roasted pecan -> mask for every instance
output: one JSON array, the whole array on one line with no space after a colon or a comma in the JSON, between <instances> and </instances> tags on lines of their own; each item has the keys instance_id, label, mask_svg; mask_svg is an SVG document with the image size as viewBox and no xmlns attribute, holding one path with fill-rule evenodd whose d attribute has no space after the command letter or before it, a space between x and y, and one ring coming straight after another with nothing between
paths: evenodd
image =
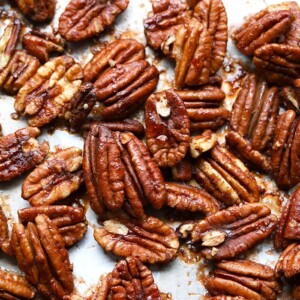
<instances>
[{"instance_id":1,"label":"roasted pecan","mask_svg":"<svg viewBox=\"0 0 300 300\"><path fill-rule=\"evenodd\" d=\"M107 298L110 292L111 274L110 272L109 274L100 277L98 282L96 286L91 290L89 291L88 296L84 299L89 300L107 300Z\"/></svg>"},{"instance_id":2,"label":"roasted pecan","mask_svg":"<svg viewBox=\"0 0 300 300\"><path fill-rule=\"evenodd\" d=\"M54 225L56 225L64 241L66 247L70 247L82 239L85 234L87 230L87 223L85 219L84 209L70 206L60 205L56 205L52 206L44 206L25 208L18 211L19 221L25 226L28 222L34 222L35 218L39 215L43 214L48 216L52 220Z\"/></svg>"},{"instance_id":3,"label":"roasted pecan","mask_svg":"<svg viewBox=\"0 0 300 300\"><path fill-rule=\"evenodd\" d=\"M144 60L140 60L118 65L102 73L94 84L97 99L104 104L105 108L101 112L103 119L108 120L123 119L127 117L139 107L141 106L148 97L155 89L158 82L159 73L156 67Z\"/></svg>"},{"instance_id":4,"label":"roasted pecan","mask_svg":"<svg viewBox=\"0 0 300 300\"><path fill-rule=\"evenodd\" d=\"M271 141L276 123L279 105L278 89L275 87L269 88L266 82L261 80L255 74L249 74L246 78L240 91L233 105L233 107L230 124L232 129L238 133L242 137L244 137L250 140L252 148L259 151L264 150L270 141Z\"/></svg>"},{"instance_id":5,"label":"roasted pecan","mask_svg":"<svg viewBox=\"0 0 300 300\"><path fill-rule=\"evenodd\" d=\"M281 291L281 285L276 279L274 270L268 266L264 265L248 260L236 260L234 261L224 261L217 264L217 269L211 272L210 275L205 278L205 286L212 295L227 294L233 296L240 296L242 299L257 300L267 299L272 300L276 300L278 295Z\"/></svg>"},{"instance_id":6,"label":"roasted pecan","mask_svg":"<svg viewBox=\"0 0 300 300\"><path fill-rule=\"evenodd\" d=\"M104 228L97 228L94 232L94 237L99 244L101 246L106 250L118 256L126 257L131 256L138 258L140 261L152 264L157 263L166 263L172 260L176 257L179 246L179 241L173 229L158 219L149 216L139 220L136 220L123 217L116 220L104 221Z\"/></svg>"},{"instance_id":7,"label":"roasted pecan","mask_svg":"<svg viewBox=\"0 0 300 300\"><path fill-rule=\"evenodd\" d=\"M209 194L205 191L201 189L188 185L181 184L177 183L166 182L165 184L167 192L167 206L177 209L177 210L197 212L202 212L207 215L219 211L220 206L216 199Z\"/></svg>"},{"instance_id":8,"label":"roasted pecan","mask_svg":"<svg viewBox=\"0 0 300 300\"><path fill-rule=\"evenodd\" d=\"M168 90L166 91L151 95L147 100L145 108L146 140L147 145L152 155L155 162L161 167L173 167L185 157L189 146L190 132L189 127L190 127L188 115L183 102L179 96L172 90Z\"/></svg>"},{"instance_id":9,"label":"roasted pecan","mask_svg":"<svg viewBox=\"0 0 300 300\"><path fill-rule=\"evenodd\" d=\"M220 296L210 297L205 300L246 300L246 298L240 296L236 296L235 298L235 296L219 295Z\"/></svg>"},{"instance_id":10,"label":"roasted pecan","mask_svg":"<svg viewBox=\"0 0 300 300\"><path fill-rule=\"evenodd\" d=\"M51 60L37 70L35 74L20 90L16 97L14 106L16 111L32 117L28 120L28 124L39 127L44 126L57 117L64 114L65 110L78 90L81 84L83 74L81 66L75 62L73 58L69 56L61 56Z\"/></svg>"},{"instance_id":11,"label":"roasted pecan","mask_svg":"<svg viewBox=\"0 0 300 300\"><path fill-rule=\"evenodd\" d=\"M13 227L11 240L13 249L20 269L26 274L26 278L33 284L45 299L62 299L73 292L74 286L72 271L72 266L69 260L68 252L65 248L64 241L59 233L58 229L46 215L38 215L35 219L35 223L28 222L26 230L23 225L15 223Z\"/></svg>"},{"instance_id":12,"label":"roasted pecan","mask_svg":"<svg viewBox=\"0 0 300 300\"><path fill-rule=\"evenodd\" d=\"M296 300L300 300L300 285L297 285L293 290L293 298Z\"/></svg>"},{"instance_id":13,"label":"roasted pecan","mask_svg":"<svg viewBox=\"0 0 300 300\"><path fill-rule=\"evenodd\" d=\"M65 10L59 18L59 32L67 41L77 42L98 35L111 25L113 24L117 16L123 12L127 7L129 3L129 0L114 0L110 1L90 0L86 1L76 0L72 0L67 6Z\"/></svg>"},{"instance_id":14,"label":"roasted pecan","mask_svg":"<svg viewBox=\"0 0 300 300\"><path fill-rule=\"evenodd\" d=\"M279 116L274 135L272 150L271 163L273 175L276 182L279 187L283 189L288 189L299 183L300 179L300 175L299 171L300 167L300 117L297 118L295 111L289 110Z\"/></svg>"},{"instance_id":15,"label":"roasted pecan","mask_svg":"<svg viewBox=\"0 0 300 300\"><path fill-rule=\"evenodd\" d=\"M22 50L17 50L7 65L0 73L0 86L6 93L10 94L14 94L18 92L24 85L36 72L40 66L39 61L34 57L30 55L26 54L26 52Z\"/></svg>"},{"instance_id":16,"label":"roasted pecan","mask_svg":"<svg viewBox=\"0 0 300 300\"><path fill-rule=\"evenodd\" d=\"M175 181L189 181L192 179L193 175L192 163L188 157L183 158L176 166L172 168L172 179Z\"/></svg>"},{"instance_id":17,"label":"roasted pecan","mask_svg":"<svg viewBox=\"0 0 300 300\"><path fill-rule=\"evenodd\" d=\"M38 164L42 162L48 153L49 149L49 146L47 142L44 142L38 145L38 141L35 138L40 135L40 130L35 127L29 127L22 129L16 131L16 132L0 138L0 181L8 181L35 167Z\"/></svg>"},{"instance_id":18,"label":"roasted pecan","mask_svg":"<svg viewBox=\"0 0 300 300\"><path fill-rule=\"evenodd\" d=\"M50 205L69 196L70 194L78 189L83 181L82 170L81 172L82 158L82 152L80 148L71 147L56 153L45 161L27 176L22 185L22 197L30 202L31 206L37 206Z\"/></svg>"},{"instance_id":19,"label":"roasted pecan","mask_svg":"<svg viewBox=\"0 0 300 300\"><path fill-rule=\"evenodd\" d=\"M257 203L231 207L206 217L205 219L196 223L192 231L192 238L193 242L201 242L203 247L201 251L202 254L206 259L219 261L223 259L232 259L237 257L252 248L270 235L277 225L277 217L273 215L268 207L267 207Z\"/></svg>"},{"instance_id":20,"label":"roasted pecan","mask_svg":"<svg viewBox=\"0 0 300 300\"><path fill-rule=\"evenodd\" d=\"M190 142L190 152L192 157L194 158L198 158L203 153L208 151L214 147L217 143L217 135L213 132L210 130L206 130L200 135L191 137Z\"/></svg>"},{"instance_id":21,"label":"roasted pecan","mask_svg":"<svg viewBox=\"0 0 300 300\"><path fill-rule=\"evenodd\" d=\"M281 90L280 94L281 98L282 99L284 103L286 108L289 109L294 110L299 116L300 112L300 88L286 87L285 87Z\"/></svg>"},{"instance_id":22,"label":"roasted pecan","mask_svg":"<svg viewBox=\"0 0 300 300\"><path fill-rule=\"evenodd\" d=\"M291 26L288 31L285 35L285 43L289 45L298 46L299 48L300 42L300 8L297 2L292 1L290 2L283 2L282 5L285 6L285 9L289 9L292 14L293 14L294 20L291 25Z\"/></svg>"},{"instance_id":23,"label":"roasted pecan","mask_svg":"<svg viewBox=\"0 0 300 300\"><path fill-rule=\"evenodd\" d=\"M7 219L3 211L1 205L0 207L0 248L5 254L9 255L13 255L12 252L10 241L9 233L8 230Z\"/></svg>"},{"instance_id":24,"label":"roasted pecan","mask_svg":"<svg viewBox=\"0 0 300 300\"><path fill-rule=\"evenodd\" d=\"M23 46L27 51L30 54L36 57L43 63L47 62L49 59L49 55L53 53L63 53L64 49L65 43L63 39L57 35L51 34L52 33L41 32L37 30L32 30L31 32L27 33L23 36L22 42Z\"/></svg>"},{"instance_id":25,"label":"roasted pecan","mask_svg":"<svg viewBox=\"0 0 300 300\"><path fill-rule=\"evenodd\" d=\"M134 39L119 39L105 46L102 50L95 54L91 60L87 63L84 69L84 80L87 82L94 82L103 72L109 68L113 67L117 64L123 64L129 62L141 60L145 59L145 49L143 45Z\"/></svg>"},{"instance_id":26,"label":"roasted pecan","mask_svg":"<svg viewBox=\"0 0 300 300\"><path fill-rule=\"evenodd\" d=\"M217 145L210 151L208 156L204 158L200 157L196 162L195 167L195 172L196 178L203 187L217 199L227 205L237 204L243 202L257 202L260 198L260 191L255 179L253 176L241 161L227 149L219 145Z\"/></svg>"}]
</instances>

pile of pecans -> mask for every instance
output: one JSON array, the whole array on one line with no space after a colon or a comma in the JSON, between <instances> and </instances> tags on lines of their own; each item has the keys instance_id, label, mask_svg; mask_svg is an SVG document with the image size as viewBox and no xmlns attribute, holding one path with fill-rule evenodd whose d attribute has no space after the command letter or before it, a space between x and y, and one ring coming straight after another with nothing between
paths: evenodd
<instances>
[{"instance_id":1,"label":"pile of pecans","mask_svg":"<svg viewBox=\"0 0 300 300\"><path fill-rule=\"evenodd\" d=\"M245 77L230 111L224 107L225 93L222 89L222 78L219 71L225 58L228 38L227 13L221 0L151 0L153 10L143 21L148 46L175 61L174 88L156 92L160 71L145 58L145 46L135 39L118 39L104 45L84 67L66 50L68 42L77 42L97 37L106 29L112 27L117 17L126 10L130 0L71 0L60 17L57 34L41 32L37 24L51 21L55 12L55 0L14 0L20 16L1 11L0 18L6 25L0 38L0 89L14 98L14 107L19 116L27 120L28 126L6 136L0 135L0 182L9 182L24 174L21 195L31 206L18 211L19 220L9 228L6 216L0 206L0 251L14 258L23 275L0 268L0 299L32 299L39 294L43 299L60 300L71 299L75 286L68 249L83 239L88 227L84 209L71 203L75 192L83 188L93 212L98 216L99 227L94 228L94 238L104 250L122 258L111 272L99 280L99 284L83 299L92 300L118 299L151 300L168 299L168 295L161 293L147 265L168 263L176 259L181 245L188 244L207 261L211 263L212 269L203 281L211 300L276 300L282 289L282 278L288 285L293 298L300 300L300 186L300 95L300 8L296 2L286 2L270 6L250 17L231 36L238 50L252 59L256 69ZM49 143L36 140L42 129L62 123L84 139L84 148L70 147L49 153ZM269 207L261 203L263 193L256 174L266 175L273 179L280 190L289 192L290 196L278 220ZM245 258L246 253L270 237L274 239L274 249L281 249L282 253L274 269ZM175 230L157 216L157 210L163 211L181 212L186 220ZM144 125L136 119L136 113L144 111ZM220 142L218 129L225 130L225 143ZM32 24L28 26L23 18L27 18ZM16 50L20 41L23 48Z\"/></svg>"}]
</instances>

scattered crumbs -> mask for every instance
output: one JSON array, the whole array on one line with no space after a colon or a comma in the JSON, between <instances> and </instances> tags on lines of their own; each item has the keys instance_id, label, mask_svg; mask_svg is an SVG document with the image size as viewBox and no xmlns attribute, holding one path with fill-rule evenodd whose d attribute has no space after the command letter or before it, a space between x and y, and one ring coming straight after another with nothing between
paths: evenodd
<instances>
[{"instance_id":1,"label":"scattered crumbs","mask_svg":"<svg viewBox=\"0 0 300 300\"><path fill-rule=\"evenodd\" d=\"M185 263L187 264L191 264L200 263L198 262L202 260L200 253L195 252L188 247L187 245L183 245L179 250L178 255L179 259Z\"/></svg>"}]
</instances>

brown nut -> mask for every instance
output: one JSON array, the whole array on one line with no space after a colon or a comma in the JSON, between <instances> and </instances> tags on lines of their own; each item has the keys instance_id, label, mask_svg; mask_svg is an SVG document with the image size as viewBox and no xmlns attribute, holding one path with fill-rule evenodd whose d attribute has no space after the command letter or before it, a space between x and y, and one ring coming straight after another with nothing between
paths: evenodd
<instances>
[{"instance_id":1,"label":"brown nut","mask_svg":"<svg viewBox=\"0 0 300 300\"><path fill-rule=\"evenodd\" d=\"M281 90L280 95L282 100L285 106L288 110L290 109L295 111L299 116L300 112L300 88L286 87L285 87Z\"/></svg>"},{"instance_id":2,"label":"brown nut","mask_svg":"<svg viewBox=\"0 0 300 300\"><path fill-rule=\"evenodd\" d=\"M185 157L175 166L172 168L172 179L175 181L188 181L192 180L193 174L192 162L191 161L188 157Z\"/></svg>"},{"instance_id":3,"label":"brown nut","mask_svg":"<svg viewBox=\"0 0 300 300\"><path fill-rule=\"evenodd\" d=\"M300 300L300 285L296 285L293 290L293 294L292 294L294 299L296 300Z\"/></svg>"},{"instance_id":4,"label":"brown nut","mask_svg":"<svg viewBox=\"0 0 300 300\"><path fill-rule=\"evenodd\" d=\"M236 296L219 295L219 296L210 297L205 300L246 300L246 298L238 296L234 297Z\"/></svg>"},{"instance_id":5,"label":"brown nut","mask_svg":"<svg viewBox=\"0 0 300 300\"><path fill-rule=\"evenodd\" d=\"M81 66L70 56L61 56L51 60L39 68L33 77L27 81L23 87L20 90L16 97L14 105L16 112L31 116L28 122L29 125L40 127L47 124L57 117L64 114L66 109L81 85L83 75Z\"/></svg>"},{"instance_id":6,"label":"brown nut","mask_svg":"<svg viewBox=\"0 0 300 300\"><path fill-rule=\"evenodd\" d=\"M191 137L190 142L190 153L193 158L198 158L202 154L210 150L216 146L217 142L217 135L213 132L210 130L206 130L200 135Z\"/></svg>"},{"instance_id":7,"label":"brown nut","mask_svg":"<svg viewBox=\"0 0 300 300\"><path fill-rule=\"evenodd\" d=\"M192 233L192 242L201 242L203 247L201 253L206 259L219 261L225 259L233 259L251 249L256 245L269 236L276 227L277 223L277 217L273 215L268 207L267 207L257 203L231 207L206 217L205 219L196 223L193 228Z\"/></svg>"},{"instance_id":8,"label":"brown nut","mask_svg":"<svg viewBox=\"0 0 300 300\"><path fill-rule=\"evenodd\" d=\"M166 263L175 259L179 245L179 241L173 229L158 219L151 217L146 217L140 220L136 220L122 217L124 218L117 220L104 221L104 228L97 228L94 232L94 237L101 247L103 247L105 251L109 251L118 256L126 257L131 256L138 258L140 261L151 264L158 263Z\"/></svg>"},{"instance_id":9,"label":"brown nut","mask_svg":"<svg viewBox=\"0 0 300 300\"><path fill-rule=\"evenodd\" d=\"M13 255L12 251L11 246L8 228L7 221L7 219L3 211L1 205L0 208L0 248L2 251L4 253L11 256Z\"/></svg>"},{"instance_id":10,"label":"brown nut","mask_svg":"<svg viewBox=\"0 0 300 300\"><path fill-rule=\"evenodd\" d=\"M112 273L110 273L106 275L102 275L99 279L98 283L97 284L93 289L89 291L87 297L84 299L89 300L106 300L110 292L111 274Z\"/></svg>"},{"instance_id":11,"label":"brown nut","mask_svg":"<svg viewBox=\"0 0 300 300\"><path fill-rule=\"evenodd\" d=\"M134 39L119 39L107 45L100 51L94 55L92 59L88 62L84 68L84 81L89 82L94 82L103 72L109 68L113 67L117 64L122 64L135 61L142 60L145 58L145 47Z\"/></svg>"},{"instance_id":12,"label":"brown nut","mask_svg":"<svg viewBox=\"0 0 300 300\"><path fill-rule=\"evenodd\" d=\"M238 204L242 202L257 202L260 198L260 191L255 179L246 166L238 158L225 148L217 144L210 152L208 157L197 159L195 166L195 175L198 182L219 201L228 205Z\"/></svg>"},{"instance_id":13,"label":"brown nut","mask_svg":"<svg viewBox=\"0 0 300 300\"><path fill-rule=\"evenodd\" d=\"M276 279L274 270L268 266L264 265L248 260L235 260L233 261L224 261L217 264L217 269L211 272L210 275L205 278L205 286L212 295L228 294L228 295L240 297L243 299L254 300L261 300L263 299L276 300L278 295L281 291L281 285Z\"/></svg>"},{"instance_id":14,"label":"brown nut","mask_svg":"<svg viewBox=\"0 0 300 300\"><path fill-rule=\"evenodd\" d=\"M43 161L47 155L49 150L49 146L47 142L44 142L38 145L38 141L35 138L40 135L40 130L35 127L29 127L22 129L16 131L16 132L0 138L0 181L8 181L35 167L35 166Z\"/></svg>"},{"instance_id":15,"label":"brown nut","mask_svg":"<svg viewBox=\"0 0 300 300\"><path fill-rule=\"evenodd\" d=\"M118 0L106 1L92 0L86 1L76 0L72 0L66 7L59 19L59 32L67 41L76 42L98 35L114 23L116 17L126 9L129 3L129 0Z\"/></svg>"},{"instance_id":16,"label":"brown nut","mask_svg":"<svg viewBox=\"0 0 300 300\"><path fill-rule=\"evenodd\" d=\"M94 85L97 98L106 107L102 110L101 114L104 120L110 120L123 119L127 117L144 103L148 97L155 89L158 82L159 73L156 67L144 60L140 60L119 65L105 71L97 80Z\"/></svg>"},{"instance_id":17,"label":"brown nut","mask_svg":"<svg viewBox=\"0 0 300 300\"><path fill-rule=\"evenodd\" d=\"M183 102L179 96L172 90L167 90L167 91L154 94L150 96L147 100L145 108L146 140L148 148L159 167L173 167L181 161L186 155L189 145L190 134L189 125L189 119Z\"/></svg>"}]
</instances>

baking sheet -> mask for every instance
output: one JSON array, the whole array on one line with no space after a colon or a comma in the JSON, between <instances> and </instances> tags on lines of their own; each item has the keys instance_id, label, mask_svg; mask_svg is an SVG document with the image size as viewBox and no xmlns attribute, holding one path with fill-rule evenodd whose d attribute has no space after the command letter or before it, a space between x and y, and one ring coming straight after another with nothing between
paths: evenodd
<instances>
[{"instance_id":1,"label":"baking sheet","mask_svg":"<svg viewBox=\"0 0 300 300\"><path fill-rule=\"evenodd\" d=\"M185 246L181 251L178 259L164 266L150 266L160 290L166 293L171 293L175 300L189 299L193 300L201 299L206 292L200 281L203 274L207 273L208 268L200 256L191 253ZM117 260L113 255L107 255L93 238L93 227L98 225L96 216L89 208L86 213L89 224L88 231L84 239L69 250L71 263L73 263L76 289L71 299L81 299L86 296L92 286L96 284L100 275L111 272ZM83 66L92 56L92 52L100 48L103 41L110 41L120 37L130 37L146 44L143 29L143 20L151 9L150 0L141 1L137 0L131 0L128 8L118 19L113 32L112 30L102 36L94 44L85 42L69 45L69 51ZM230 34L235 27L241 24L246 16L254 13L264 8L268 5L282 2L275 0L223 0L228 16ZM229 39L227 54L222 71L225 78L223 88L231 95L226 98L225 106L230 109L239 84L238 78L242 75L242 70L237 60L242 59L247 60L238 53ZM12 182L0 184L0 202L9 220L10 225L17 220L17 210L30 205L21 198L21 186L24 176ZM11 119L14 113L12 97L0 93L0 122L3 128L3 134L6 135L26 126L25 120L17 120ZM56 147L65 148L72 146L82 147L84 141L79 135L69 134L66 130L58 129L49 134L45 129L39 140L49 140L52 151ZM281 202L286 200L285 195L278 192L274 184L269 179L262 180L261 176L257 176L260 185L265 191L262 202L268 205L276 215L280 214ZM169 61L155 57L153 51L147 48L147 59L155 64L161 72L158 90L162 90L172 86L173 72L173 66ZM267 240L246 255L251 259L272 266L277 262L278 254L273 249L271 240ZM51 26L44 26L43 29L50 30L57 28L58 19L69 0L57 1L56 14ZM15 260L0 254L0 266L13 270L17 270ZM219 139L222 143L224 137L224 130L219 130ZM284 292L279 299L291 300ZM141 113L136 116L141 119ZM171 226L177 226L173 222ZM300 0L296 1L300 4Z\"/></svg>"}]
</instances>

